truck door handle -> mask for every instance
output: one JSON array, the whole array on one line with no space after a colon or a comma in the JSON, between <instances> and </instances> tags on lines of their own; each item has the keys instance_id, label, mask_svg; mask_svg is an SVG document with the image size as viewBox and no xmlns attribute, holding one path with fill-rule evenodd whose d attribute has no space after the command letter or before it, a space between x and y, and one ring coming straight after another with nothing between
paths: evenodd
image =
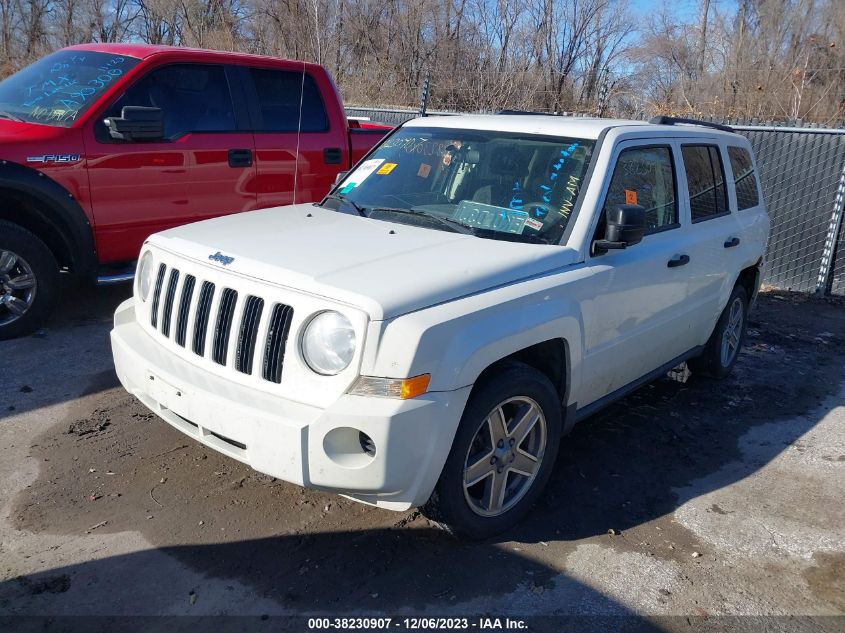
<instances>
[{"instance_id":1,"label":"truck door handle","mask_svg":"<svg viewBox=\"0 0 845 633\"><path fill-rule=\"evenodd\" d=\"M251 149L230 149L228 152L228 163L230 167L236 168L251 167L253 163L253 157Z\"/></svg>"},{"instance_id":2,"label":"truck door handle","mask_svg":"<svg viewBox=\"0 0 845 633\"><path fill-rule=\"evenodd\" d=\"M690 257L684 254L674 257L668 261L667 266L671 268L677 267L685 265L690 262Z\"/></svg>"},{"instance_id":3,"label":"truck door handle","mask_svg":"<svg viewBox=\"0 0 845 633\"><path fill-rule=\"evenodd\" d=\"M340 148L325 148L323 152L324 162L326 165L333 164L340 164L342 161L342 152Z\"/></svg>"},{"instance_id":4,"label":"truck door handle","mask_svg":"<svg viewBox=\"0 0 845 633\"><path fill-rule=\"evenodd\" d=\"M730 248L738 246L740 243L740 238L736 237L733 237L724 243L724 248Z\"/></svg>"}]
</instances>

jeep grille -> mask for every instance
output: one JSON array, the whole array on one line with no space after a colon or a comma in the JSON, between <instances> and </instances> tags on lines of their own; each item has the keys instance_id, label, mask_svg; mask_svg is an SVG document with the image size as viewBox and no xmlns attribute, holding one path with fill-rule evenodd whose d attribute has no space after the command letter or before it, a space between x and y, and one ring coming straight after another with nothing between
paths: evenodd
<instances>
[{"instance_id":1,"label":"jeep grille","mask_svg":"<svg viewBox=\"0 0 845 633\"><path fill-rule=\"evenodd\" d=\"M263 379L278 384L281 380L286 345L293 315L293 307L275 302L269 310L265 310L265 298L253 295L240 296L235 289L224 287L219 291L219 300L215 303L217 291L215 284L209 281L202 281L196 294L197 277L190 274L181 275L179 269L160 264L152 298L150 324L163 338L172 339L180 347L191 349L197 356L207 358L219 365L230 366L229 352L232 336L236 337L231 367L240 373L252 375L257 355L260 363L260 373ZM268 319L262 339L259 343L259 333L264 319ZM180 275L184 279L180 287Z\"/></svg>"}]
</instances>

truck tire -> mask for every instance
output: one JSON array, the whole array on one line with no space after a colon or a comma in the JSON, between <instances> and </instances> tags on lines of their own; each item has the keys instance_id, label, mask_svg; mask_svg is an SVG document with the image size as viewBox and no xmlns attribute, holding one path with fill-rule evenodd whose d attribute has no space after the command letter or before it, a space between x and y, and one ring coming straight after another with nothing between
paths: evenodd
<instances>
[{"instance_id":1,"label":"truck tire","mask_svg":"<svg viewBox=\"0 0 845 633\"><path fill-rule=\"evenodd\" d=\"M748 306L748 299L746 291L741 285L736 285L733 290L725 308L701 356L690 360L688 364L693 372L719 379L725 378L730 374L739 354L744 340L747 322Z\"/></svg>"},{"instance_id":2,"label":"truck tire","mask_svg":"<svg viewBox=\"0 0 845 633\"><path fill-rule=\"evenodd\" d=\"M41 326L55 305L60 292L60 281L58 264L51 250L33 233L13 223L0 220L0 341L28 334Z\"/></svg>"},{"instance_id":3,"label":"truck tire","mask_svg":"<svg viewBox=\"0 0 845 633\"><path fill-rule=\"evenodd\" d=\"M421 510L426 517L457 537L478 540L488 538L513 526L527 513L542 491L553 468L561 436L562 416L559 396L547 377L528 365L515 362L509 364L473 392L465 409L449 455L433 494Z\"/></svg>"}]
</instances>

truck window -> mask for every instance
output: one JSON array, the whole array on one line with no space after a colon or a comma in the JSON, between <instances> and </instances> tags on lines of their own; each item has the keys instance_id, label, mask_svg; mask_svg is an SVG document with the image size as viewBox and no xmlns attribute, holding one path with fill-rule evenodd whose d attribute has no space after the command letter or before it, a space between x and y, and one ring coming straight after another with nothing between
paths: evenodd
<instances>
[{"instance_id":1,"label":"truck window","mask_svg":"<svg viewBox=\"0 0 845 633\"><path fill-rule=\"evenodd\" d=\"M688 187L692 221L697 222L728 213L727 194L723 166L718 146L710 145L683 145L682 152Z\"/></svg>"},{"instance_id":2,"label":"truck window","mask_svg":"<svg viewBox=\"0 0 845 633\"><path fill-rule=\"evenodd\" d=\"M65 50L47 56L0 82L0 115L29 122L64 127L69 127L98 100L105 91L138 64L140 60L132 57L97 52Z\"/></svg>"},{"instance_id":3,"label":"truck window","mask_svg":"<svg viewBox=\"0 0 845 633\"><path fill-rule=\"evenodd\" d=\"M298 132L300 105L302 114L302 132L322 132L328 130L328 119L322 97L314 79L310 75L297 72L251 68L251 74L257 91L262 120L257 124L256 131L263 132Z\"/></svg>"},{"instance_id":4,"label":"truck window","mask_svg":"<svg viewBox=\"0 0 845 633\"><path fill-rule=\"evenodd\" d=\"M124 106L158 107L164 112L165 138L172 139L188 133L215 132L229 132L237 130L233 106L224 67L215 65L189 64L172 64L153 70L127 90L101 117L118 116ZM99 134L98 139L105 140L104 135Z\"/></svg>"},{"instance_id":5,"label":"truck window","mask_svg":"<svg viewBox=\"0 0 845 633\"><path fill-rule=\"evenodd\" d=\"M758 206L760 198L753 163L748 149L737 147L728 147L728 153L734 180L739 211Z\"/></svg>"},{"instance_id":6,"label":"truck window","mask_svg":"<svg viewBox=\"0 0 845 633\"><path fill-rule=\"evenodd\" d=\"M618 157L605 201L604 209L626 204L638 204L646 209L647 232L656 232L661 229L679 226L676 192L676 182L671 150L668 146L650 146L623 150Z\"/></svg>"}]
</instances>

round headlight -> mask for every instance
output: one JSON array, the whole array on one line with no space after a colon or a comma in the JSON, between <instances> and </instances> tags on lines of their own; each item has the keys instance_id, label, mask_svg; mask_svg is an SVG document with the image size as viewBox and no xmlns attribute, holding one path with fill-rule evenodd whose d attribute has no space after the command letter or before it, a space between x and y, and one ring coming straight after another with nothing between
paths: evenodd
<instances>
[{"instance_id":1,"label":"round headlight","mask_svg":"<svg viewBox=\"0 0 845 633\"><path fill-rule=\"evenodd\" d=\"M302 336L301 347L303 358L310 368L317 373L324 375L335 375L347 368L353 359L356 346L356 336L352 325L348 318L336 311L328 311L317 314L308 324Z\"/></svg>"},{"instance_id":2,"label":"round headlight","mask_svg":"<svg viewBox=\"0 0 845 633\"><path fill-rule=\"evenodd\" d=\"M136 274L138 281L137 285L138 291L138 295L141 301L146 301L149 296L150 290L152 286L153 276L153 257L151 252L147 250L141 258L137 270Z\"/></svg>"}]
</instances>

